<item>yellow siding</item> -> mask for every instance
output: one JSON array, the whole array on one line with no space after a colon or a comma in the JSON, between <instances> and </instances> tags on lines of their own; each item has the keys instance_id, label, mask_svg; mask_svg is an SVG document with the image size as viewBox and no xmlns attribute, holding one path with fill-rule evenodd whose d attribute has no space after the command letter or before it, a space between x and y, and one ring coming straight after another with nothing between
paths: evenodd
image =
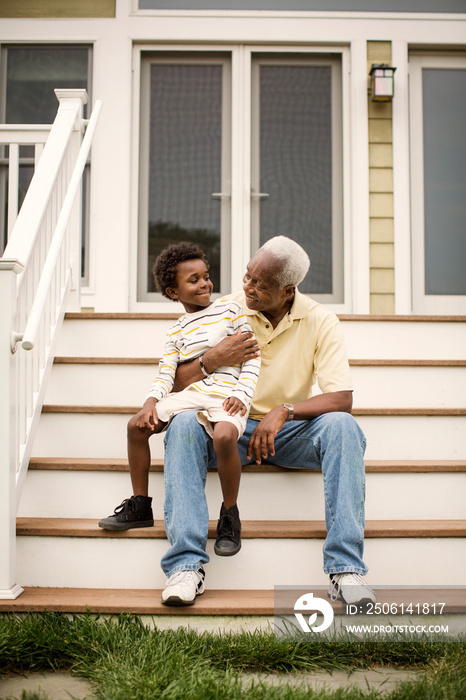
<instances>
[{"instance_id":1,"label":"yellow siding","mask_svg":"<svg viewBox=\"0 0 466 700\"><path fill-rule=\"evenodd\" d=\"M389 218L372 218L370 224L370 237L371 243L388 243L393 242L393 219Z\"/></svg>"},{"instance_id":2,"label":"yellow siding","mask_svg":"<svg viewBox=\"0 0 466 700\"><path fill-rule=\"evenodd\" d=\"M371 294L371 312L375 314L381 315L385 314L388 315L392 315L394 312L394 301L391 294L377 293Z\"/></svg>"},{"instance_id":3,"label":"yellow siding","mask_svg":"<svg viewBox=\"0 0 466 700\"><path fill-rule=\"evenodd\" d=\"M393 222L393 164L392 141L392 103L373 103L369 98L369 189L370 219L370 312L376 314L393 314L395 310L394 281L394 245ZM386 63L391 65L391 42L367 42L367 70L368 76L373 63ZM368 88L371 83L368 77Z\"/></svg>"},{"instance_id":4,"label":"yellow siding","mask_svg":"<svg viewBox=\"0 0 466 700\"><path fill-rule=\"evenodd\" d=\"M393 243L372 243L370 247L370 258L371 274L381 269L394 269L394 247ZM381 290L376 289L373 293L377 293Z\"/></svg>"},{"instance_id":5,"label":"yellow siding","mask_svg":"<svg viewBox=\"0 0 466 700\"><path fill-rule=\"evenodd\" d=\"M369 201L369 210L371 218L393 218L393 193L385 193L375 192L370 194Z\"/></svg>"},{"instance_id":6,"label":"yellow siding","mask_svg":"<svg viewBox=\"0 0 466 700\"><path fill-rule=\"evenodd\" d=\"M380 294L391 294L393 289L394 281L394 269L373 269L370 276L371 284L379 290Z\"/></svg>"},{"instance_id":7,"label":"yellow siding","mask_svg":"<svg viewBox=\"0 0 466 700\"><path fill-rule=\"evenodd\" d=\"M391 168L371 168L369 173L370 177L369 176L370 193L385 193L393 191L393 172Z\"/></svg>"},{"instance_id":8,"label":"yellow siding","mask_svg":"<svg viewBox=\"0 0 466 700\"><path fill-rule=\"evenodd\" d=\"M393 153L391 144L373 144L369 143L369 164L370 168L391 168L393 161Z\"/></svg>"},{"instance_id":9,"label":"yellow siding","mask_svg":"<svg viewBox=\"0 0 466 700\"><path fill-rule=\"evenodd\" d=\"M0 17L7 18L81 18L110 17L114 18L116 15L116 0L1 0L0 5Z\"/></svg>"}]
</instances>

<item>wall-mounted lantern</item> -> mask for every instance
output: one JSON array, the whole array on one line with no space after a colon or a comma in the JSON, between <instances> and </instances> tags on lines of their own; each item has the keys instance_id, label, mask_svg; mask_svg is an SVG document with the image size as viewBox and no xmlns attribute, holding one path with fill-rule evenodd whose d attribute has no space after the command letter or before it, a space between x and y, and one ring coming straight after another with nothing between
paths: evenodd
<instances>
[{"instance_id":1,"label":"wall-mounted lantern","mask_svg":"<svg viewBox=\"0 0 466 700\"><path fill-rule=\"evenodd\" d=\"M372 64L370 73L371 81L371 100L378 102L387 102L392 100L394 93L394 73L396 68L388 66L387 64Z\"/></svg>"}]
</instances>

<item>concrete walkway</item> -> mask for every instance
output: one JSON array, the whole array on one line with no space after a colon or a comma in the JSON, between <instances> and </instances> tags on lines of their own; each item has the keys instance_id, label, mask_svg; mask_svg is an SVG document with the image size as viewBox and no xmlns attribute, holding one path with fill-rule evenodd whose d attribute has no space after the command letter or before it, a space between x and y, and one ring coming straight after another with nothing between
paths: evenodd
<instances>
[{"instance_id":1,"label":"concrete walkway","mask_svg":"<svg viewBox=\"0 0 466 700\"><path fill-rule=\"evenodd\" d=\"M20 698L22 691L34 692L38 693L41 689L50 700L70 700L70 697L82 700L86 699L91 700L92 696L92 686L87 680L73 676L66 672L59 671L55 672L31 673L23 675L17 674L10 674L4 677L0 677L0 698Z\"/></svg>"},{"instance_id":2,"label":"concrete walkway","mask_svg":"<svg viewBox=\"0 0 466 700\"><path fill-rule=\"evenodd\" d=\"M414 681L422 678L422 674L415 671L405 671L392 669L380 668L369 670L359 670L349 674L345 671L335 671L331 674L318 672L314 673L274 674L243 674L245 687L249 687L253 683L259 682L276 686L297 686L303 684L308 688L317 691L325 690L334 691L340 688L349 688L355 686L363 690L376 689L383 693L391 692L400 681Z\"/></svg>"},{"instance_id":3,"label":"concrete walkway","mask_svg":"<svg viewBox=\"0 0 466 700\"><path fill-rule=\"evenodd\" d=\"M349 675L344 671L335 671L331 673L259 674L243 674L242 678L245 689L250 687L253 682L274 685L284 685L295 686L303 684L312 689L317 691L325 689L331 691L344 687L356 686L363 690L376 689L384 693L391 692L400 681L415 680L422 678L422 673L413 671L401 671L392 669L380 668L378 669L356 671ZM70 700L70 698L81 700L93 700L92 687L87 680L73 676L66 672L32 673L23 675L11 674L0 679L0 698L20 698L22 691L35 692L42 690L50 700Z\"/></svg>"}]
</instances>

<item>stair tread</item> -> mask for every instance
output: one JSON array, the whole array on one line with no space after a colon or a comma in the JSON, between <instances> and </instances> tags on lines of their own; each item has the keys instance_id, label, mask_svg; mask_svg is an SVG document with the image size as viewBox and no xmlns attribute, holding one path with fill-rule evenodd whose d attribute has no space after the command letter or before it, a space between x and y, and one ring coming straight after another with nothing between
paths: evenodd
<instances>
[{"instance_id":1,"label":"stair tread","mask_svg":"<svg viewBox=\"0 0 466 700\"><path fill-rule=\"evenodd\" d=\"M441 360L430 359L350 359L348 363L352 366L375 367L466 367L466 359L439 359ZM157 365L161 357L128 357L70 356L57 356L53 359L55 364L122 365Z\"/></svg>"},{"instance_id":2,"label":"stair tread","mask_svg":"<svg viewBox=\"0 0 466 700\"><path fill-rule=\"evenodd\" d=\"M343 321L394 322L466 322L466 315L401 315L353 314L338 314L338 318ZM182 315L181 312L160 312L156 313L136 312L67 312L64 319L71 320L118 320L122 319L131 320L140 320L177 319Z\"/></svg>"},{"instance_id":3,"label":"stair tread","mask_svg":"<svg viewBox=\"0 0 466 700\"><path fill-rule=\"evenodd\" d=\"M435 407L431 408L425 407L395 408L352 408L352 416L466 416L466 408L460 407L455 407L441 408ZM42 413L55 414L61 413L68 414L74 413L79 414L118 414L133 415L139 412L140 406L91 405L61 404L45 404L42 409Z\"/></svg>"},{"instance_id":4,"label":"stair tread","mask_svg":"<svg viewBox=\"0 0 466 700\"><path fill-rule=\"evenodd\" d=\"M25 587L23 593L14 600L0 600L0 612L41 612L45 610L52 612L120 614L121 612L154 615L175 616L201 616L206 615L217 616L274 616L274 591L260 589L238 590L220 590L207 588L203 595L197 597L195 605L187 607L174 607L161 605L161 589L106 589ZM425 601L426 589L411 589L408 595L396 590L377 590L377 600L380 604L409 602L413 600ZM428 590L432 600L446 602L444 613L464 612L464 606L458 606L458 600L463 600L457 590L447 590L440 588ZM343 614L346 610L341 603L328 600L337 614ZM326 598L326 589L316 588L313 594Z\"/></svg>"},{"instance_id":5,"label":"stair tread","mask_svg":"<svg viewBox=\"0 0 466 700\"><path fill-rule=\"evenodd\" d=\"M123 532L103 530L96 519L18 517L16 531L18 536L42 536L65 537L158 539L166 539L163 520L155 520L154 527L131 529ZM452 520L370 520L366 522L365 538L381 538L394 537L398 538L437 537L466 537L466 520ZM242 539L260 538L267 539L322 539L326 537L325 521L316 520L296 521L278 520L244 520L242 524ZM209 538L215 538L217 521L211 520L209 524Z\"/></svg>"},{"instance_id":6,"label":"stair tread","mask_svg":"<svg viewBox=\"0 0 466 700\"><path fill-rule=\"evenodd\" d=\"M366 473L435 473L466 472L466 460L366 460ZM96 471L129 471L127 459L73 458L49 458L30 458L29 470L47 470ZM249 473L301 472L303 471L320 474L320 470L300 469L292 470L282 467L268 464L252 465L243 466L243 472ZM153 459L151 465L151 472L163 472L163 459ZM217 471L213 467L210 471Z\"/></svg>"}]
</instances>

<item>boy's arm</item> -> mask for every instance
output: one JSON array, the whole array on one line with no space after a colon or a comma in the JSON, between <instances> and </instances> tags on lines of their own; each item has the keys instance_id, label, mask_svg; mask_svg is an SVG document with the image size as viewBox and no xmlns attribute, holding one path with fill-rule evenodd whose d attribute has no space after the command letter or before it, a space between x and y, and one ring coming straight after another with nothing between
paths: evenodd
<instances>
[{"instance_id":1,"label":"boy's arm","mask_svg":"<svg viewBox=\"0 0 466 700\"><path fill-rule=\"evenodd\" d=\"M165 342L163 356L159 364L158 372L148 393L145 400L152 398L158 401L172 391L177 367L179 363L180 354L171 336L168 335Z\"/></svg>"}]
</instances>

